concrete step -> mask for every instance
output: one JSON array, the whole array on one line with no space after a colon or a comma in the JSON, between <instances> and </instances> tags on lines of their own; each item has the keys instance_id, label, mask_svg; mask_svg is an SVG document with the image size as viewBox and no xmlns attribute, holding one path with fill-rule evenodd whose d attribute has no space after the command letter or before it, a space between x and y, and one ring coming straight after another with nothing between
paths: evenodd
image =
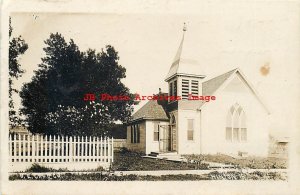
<instances>
[{"instance_id":1,"label":"concrete step","mask_svg":"<svg viewBox=\"0 0 300 195\"><path fill-rule=\"evenodd\" d=\"M151 156L156 157L160 154L157 152L152 152L148 155Z\"/></svg>"}]
</instances>

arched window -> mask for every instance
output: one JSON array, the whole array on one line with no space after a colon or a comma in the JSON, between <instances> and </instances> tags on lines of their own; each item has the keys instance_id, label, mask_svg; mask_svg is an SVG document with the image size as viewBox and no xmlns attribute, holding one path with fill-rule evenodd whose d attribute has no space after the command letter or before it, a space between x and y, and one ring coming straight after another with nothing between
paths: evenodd
<instances>
[{"instance_id":1,"label":"arched window","mask_svg":"<svg viewBox=\"0 0 300 195\"><path fill-rule=\"evenodd\" d=\"M246 116L244 111L240 105L236 103L229 109L226 120L226 140L229 141L238 142L243 141L247 141L247 133L246 120Z\"/></svg>"}]
</instances>

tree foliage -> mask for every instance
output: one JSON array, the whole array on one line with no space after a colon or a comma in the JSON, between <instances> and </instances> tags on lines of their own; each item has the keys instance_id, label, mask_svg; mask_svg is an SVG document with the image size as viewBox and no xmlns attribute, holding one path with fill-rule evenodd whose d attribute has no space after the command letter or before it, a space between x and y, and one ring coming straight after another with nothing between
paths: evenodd
<instances>
[{"instance_id":1,"label":"tree foliage","mask_svg":"<svg viewBox=\"0 0 300 195\"><path fill-rule=\"evenodd\" d=\"M10 17L9 24L9 123L10 127L14 127L20 124L21 123L20 119L17 115L14 105L14 102L12 97L14 93L18 93L18 90L13 87L13 83L14 79L19 79L17 78L21 77L24 72L24 71L19 63L19 59L20 55L24 54L28 48L28 45L21 36L16 37L12 37L12 33L13 29L11 25L11 19Z\"/></svg>"},{"instance_id":2,"label":"tree foliage","mask_svg":"<svg viewBox=\"0 0 300 195\"><path fill-rule=\"evenodd\" d=\"M108 127L117 120L125 121L130 117L132 110L133 100L125 101L102 101L98 100L89 102L83 100L85 93L93 93L98 96L103 93L107 93L113 95L122 95L133 96L125 85L120 81L125 77L126 69L119 64L119 58L118 53L112 46L108 45L100 52L90 49L82 53L72 39L68 43L60 33L51 34L45 42L46 46L44 49L46 55L42 59L42 63L38 65L39 67L31 81L23 86L21 93L22 103L23 107L21 111L26 117L26 121L29 126L29 130L34 133L56 134L69 135L106 135Z\"/></svg>"}]
</instances>

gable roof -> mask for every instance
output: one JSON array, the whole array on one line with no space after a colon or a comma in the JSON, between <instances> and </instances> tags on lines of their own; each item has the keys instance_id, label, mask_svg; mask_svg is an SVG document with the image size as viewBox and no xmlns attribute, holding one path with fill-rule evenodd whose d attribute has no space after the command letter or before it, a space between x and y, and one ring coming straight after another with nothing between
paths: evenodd
<instances>
[{"instance_id":1,"label":"gable roof","mask_svg":"<svg viewBox=\"0 0 300 195\"><path fill-rule=\"evenodd\" d=\"M268 114L270 114L270 112L268 108L263 101L254 88L250 83L242 72L239 68L237 68L228 72L213 78L205 82L203 82L202 87L202 92L203 96L211 96L217 93L219 89L221 89L223 85L226 85L228 80L229 82L233 77L235 74L239 73L242 78L245 82L246 84L253 93L258 100L262 105ZM200 106L200 109L204 104L205 106L205 101L204 100Z\"/></svg>"},{"instance_id":2,"label":"gable roof","mask_svg":"<svg viewBox=\"0 0 300 195\"><path fill-rule=\"evenodd\" d=\"M156 100L150 100L136 112L133 114L130 121L141 120L145 119L162 120L169 120L167 114L161 105L158 104Z\"/></svg>"}]
</instances>

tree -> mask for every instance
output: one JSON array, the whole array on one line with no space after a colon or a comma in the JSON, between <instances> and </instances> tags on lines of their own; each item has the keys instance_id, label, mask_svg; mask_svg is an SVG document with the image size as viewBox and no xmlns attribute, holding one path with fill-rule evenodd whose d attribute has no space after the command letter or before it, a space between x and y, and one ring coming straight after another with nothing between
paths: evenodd
<instances>
[{"instance_id":1,"label":"tree","mask_svg":"<svg viewBox=\"0 0 300 195\"><path fill-rule=\"evenodd\" d=\"M20 119L17 115L15 110L13 98L12 99L13 93L17 93L19 92L17 89L13 88L13 80L18 78L21 77L24 72L24 71L21 67L18 60L19 60L20 55L24 54L28 48L28 45L21 36L16 37L12 37L12 33L13 29L11 25L11 18L9 18L9 125L11 128L16 126L20 124L21 123Z\"/></svg>"},{"instance_id":2,"label":"tree","mask_svg":"<svg viewBox=\"0 0 300 195\"><path fill-rule=\"evenodd\" d=\"M72 39L68 43L60 33L51 34L45 42L46 46L44 49L46 56L42 58L42 61L32 80L24 85L20 94L23 107L21 111L26 117L26 121L29 126L29 130L34 133L56 134L67 135L108 135L107 128L113 123L118 120L125 121L130 117L132 111L133 100L125 101L98 101L88 102L82 100L86 93L93 93L98 95L104 93L115 95L122 95L133 96L125 85L120 81L125 77L126 69L118 64L119 58L118 53L112 46L108 45L102 51L98 53L94 50L90 49L82 53Z\"/></svg>"}]
</instances>

